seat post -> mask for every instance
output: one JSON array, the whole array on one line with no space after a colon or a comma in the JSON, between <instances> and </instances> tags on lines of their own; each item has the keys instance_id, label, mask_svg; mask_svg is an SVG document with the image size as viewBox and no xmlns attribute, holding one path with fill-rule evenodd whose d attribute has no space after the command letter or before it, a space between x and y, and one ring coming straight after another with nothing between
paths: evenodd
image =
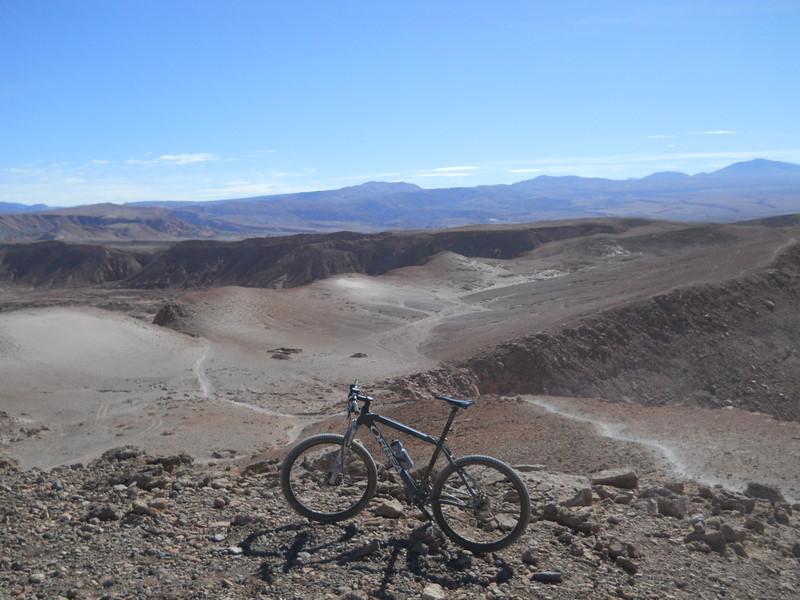
<instances>
[{"instance_id":1,"label":"seat post","mask_svg":"<svg viewBox=\"0 0 800 600\"><path fill-rule=\"evenodd\" d=\"M451 430L452 424L454 420L456 414L459 409L457 406L453 406L453 407L443 431L441 438L443 441L447 436L447 435Z\"/></svg>"}]
</instances>

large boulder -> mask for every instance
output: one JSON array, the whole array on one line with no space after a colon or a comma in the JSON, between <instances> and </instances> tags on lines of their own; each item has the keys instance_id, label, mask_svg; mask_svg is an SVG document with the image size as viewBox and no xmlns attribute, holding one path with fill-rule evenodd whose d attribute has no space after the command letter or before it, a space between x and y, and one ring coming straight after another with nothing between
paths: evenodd
<instances>
[{"instance_id":1,"label":"large boulder","mask_svg":"<svg viewBox=\"0 0 800 600\"><path fill-rule=\"evenodd\" d=\"M746 485L745 494L751 497L761 499L767 500L774 503L781 503L785 502L785 499L781 492L776 487L758 483L751 482Z\"/></svg>"}]
</instances>

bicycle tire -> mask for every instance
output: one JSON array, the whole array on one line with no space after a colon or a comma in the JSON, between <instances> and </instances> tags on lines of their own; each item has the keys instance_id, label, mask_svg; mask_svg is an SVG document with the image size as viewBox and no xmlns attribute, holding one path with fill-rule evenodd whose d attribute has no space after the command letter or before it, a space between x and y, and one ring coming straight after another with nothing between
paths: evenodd
<instances>
[{"instance_id":1,"label":"bicycle tire","mask_svg":"<svg viewBox=\"0 0 800 600\"><path fill-rule=\"evenodd\" d=\"M507 464L495 458L481 455L470 455L459 458L453 463L447 465L438 475L433 486L431 496L431 505L434 517L441 530L452 540L459 545L471 551L478 553L493 552L507 547L517 541L524 532L529 522L531 509L529 493L525 484L518 474ZM450 476L459 471L463 472L469 465L477 465L494 469L507 478L516 492L519 505L519 517L515 525L507 535L496 541L485 543L468 539L459 534L451 525L443 511L441 500L443 489Z\"/></svg>"},{"instance_id":2,"label":"bicycle tire","mask_svg":"<svg viewBox=\"0 0 800 600\"><path fill-rule=\"evenodd\" d=\"M292 448L282 463L280 480L282 492L290 506L298 513L313 521L328 523L338 522L351 518L363 510L375 493L378 479L377 468L371 455L361 443L354 440L349 449L361 458L366 468L367 485L362 496L356 503L346 510L338 512L320 512L307 507L298 497L293 489L291 480L292 468L297 460L305 451L314 446L334 445L341 447L344 441L344 436L337 434L319 434L305 439Z\"/></svg>"}]
</instances>

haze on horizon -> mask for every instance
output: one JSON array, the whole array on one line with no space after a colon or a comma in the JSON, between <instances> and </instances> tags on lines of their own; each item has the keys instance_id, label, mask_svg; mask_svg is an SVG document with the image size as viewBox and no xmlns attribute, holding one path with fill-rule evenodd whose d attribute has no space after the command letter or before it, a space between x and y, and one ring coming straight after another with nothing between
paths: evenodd
<instances>
[{"instance_id":1,"label":"haze on horizon","mask_svg":"<svg viewBox=\"0 0 800 600\"><path fill-rule=\"evenodd\" d=\"M430 188L514 182L544 174L594 176L623 179L671 169L695 174L756 157L800 163L800 64L800 5L793 2L565 2L556 7L522 2L293 3L124 1L112 3L1 2L0 16L0 201L60 205L148 200L208 200L342 187L370 180L406 181Z\"/></svg>"}]
</instances>

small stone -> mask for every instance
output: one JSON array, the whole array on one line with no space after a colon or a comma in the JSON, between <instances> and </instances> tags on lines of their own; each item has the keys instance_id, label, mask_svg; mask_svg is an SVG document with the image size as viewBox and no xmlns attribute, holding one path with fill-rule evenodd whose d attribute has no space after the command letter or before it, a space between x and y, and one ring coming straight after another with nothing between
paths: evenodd
<instances>
[{"instance_id":1,"label":"small stone","mask_svg":"<svg viewBox=\"0 0 800 600\"><path fill-rule=\"evenodd\" d=\"M763 534L765 530L765 523L759 519L754 517L747 517L744 524L745 528L755 531L760 534Z\"/></svg>"},{"instance_id":2,"label":"small stone","mask_svg":"<svg viewBox=\"0 0 800 600\"><path fill-rule=\"evenodd\" d=\"M535 573L531 576L531 580L536 582L552 584L557 584L562 582L562 573L557 571L541 571Z\"/></svg>"},{"instance_id":3,"label":"small stone","mask_svg":"<svg viewBox=\"0 0 800 600\"><path fill-rule=\"evenodd\" d=\"M620 468L618 469L610 469L598 472L591 476L591 481L592 485L605 485L625 489L635 489L638 485L638 476L635 470L628 468Z\"/></svg>"},{"instance_id":4,"label":"small stone","mask_svg":"<svg viewBox=\"0 0 800 600\"><path fill-rule=\"evenodd\" d=\"M592 490L589 488L582 488L569 500L563 503L564 506L571 507L587 507L592 505Z\"/></svg>"},{"instance_id":5,"label":"small stone","mask_svg":"<svg viewBox=\"0 0 800 600\"><path fill-rule=\"evenodd\" d=\"M250 524L258 520L256 516L248 514L236 514L231 520L231 526L242 526Z\"/></svg>"},{"instance_id":6,"label":"small stone","mask_svg":"<svg viewBox=\"0 0 800 600\"><path fill-rule=\"evenodd\" d=\"M610 558L614 559L625 554L625 549L622 543L616 540L613 540L608 544L607 549Z\"/></svg>"},{"instance_id":7,"label":"small stone","mask_svg":"<svg viewBox=\"0 0 800 600\"><path fill-rule=\"evenodd\" d=\"M243 549L239 546L231 546L226 549L227 553L231 555L240 555L243 553Z\"/></svg>"},{"instance_id":8,"label":"small stone","mask_svg":"<svg viewBox=\"0 0 800 600\"><path fill-rule=\"evenodd\" d=\"M545 466L540 464L519 464L521 465L516 465L512 468L521 473L530 472L537 472L545 470Z\"/></svg>"},{"instance_id":9,"label":"small stone","mask_svg":"<svg viewBox=\"0 0 800 600\"><path fill-rule=\"evenodd\" d=\"M686 512L687 505L685 496L670 497L658 496L656 498L657 507L659 514L666 516L682 519Z\"/></svg>"},{"instance_id":10,"label":"small stone","mask_svg":"<svg viewBox=\"0 0 800 600\"><path fill-rule=\"evenodd\" d=\"M732 545L733 551L739 556L745 558L748 556L746 551L743 545L742 544L737 542Z\"/></svg>"},{"instance_id":11,"label":"small stone","mask_svg":"<svg viewBox=\"0 0 800 600\"><path fill-rule=\"evenodd\" d=\"M626 557L622 556L618 556L615 563L628 573L631 574L635 574L638 570L638 566L630 559Z\"/></svg>"},{"instance_id":12,"label":"small stone","mask_svg":"<svg viewBox=\"0 0 800 600\"><path fill-rule=\"evenodd\" d=\"M368 543L362 546L357 548L349 553L349 557L353 559L360 559L365 557L377 551L380 547L380 542L377 540L373 540Z\"/></svg>"},{"instance_id":13,"label":"small stone","mask_svg":"<svg viewBox=\"0 0 800 600\"><path fill-rule=\"evenodd\" d=\"M422 600L443 600L447 597L444 590L439 584L435 583L430 583L424 587L423 591L421 596Z\"/></svg>"},{"instance_id":14,"label":"small stone","mask_svg":"<svg viewBox=\"0 0 800 600\"><path fill-rule=\"evenodd\" d=\"M533 549L529 548L522 553L521 560L525 563L530 565L534 565L534 566L538 564L538 559L534 553Z\"/></svg>"},{"instance_id":15,"label":"small stone","mask_svg":"<svg viewBox=\"0 0 800 600\"><path fill-rule=\"evenodd\" d=\"M397 499L391 499L389 500L384 500L377 505L373 511L376 515L388 518L398 518L404 515L404 507Z\"/></svg>"},{"instance_id":16,"label":"small stone","mask_svg":"<svg viewBox=\"0 0 800 600\"><path fill-rule=\"evenodd\" d=\"M43 573L34 573L29 576L28 581L33 584L40 584L44 582L45 576Z\"/></svg>"},{"instance_id":17,"label":"small stone","mask_svg":"<svg viewBox=\"0 0 800 600\"><path fill-rule=\"evenodd\" d=\"M213 503L213 507L217 509L221 509L227 506L228 502L227 498L219 496L219 497L214 498Z\"/></svg>"}]
</instances>

